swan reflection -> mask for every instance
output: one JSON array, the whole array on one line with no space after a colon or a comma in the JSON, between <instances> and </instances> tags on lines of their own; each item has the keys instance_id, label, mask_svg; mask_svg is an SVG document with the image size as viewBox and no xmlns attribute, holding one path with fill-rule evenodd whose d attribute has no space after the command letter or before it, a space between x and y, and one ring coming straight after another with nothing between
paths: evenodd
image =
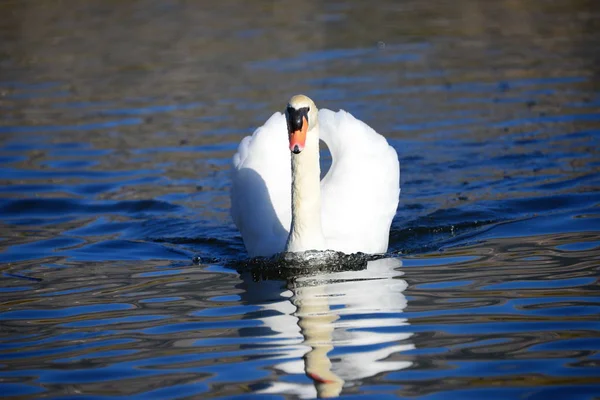
<instances>
[{"instance_id":1,"label":"swan reflection","mask_svg":"<svg viewBox=\"0 0 600 400\"><path fill-rule=\"evenodd\" d=\"M407 304L403 291L408 287L406 281L398 278L404 273L398 270L402 263L399 259L390 258L370 261L365 270L324 273L306 276L298 276L288 280L287 289L282 295L288 299L264 307L278 313L261 319L264 325L272 330L274 342L286 344L282 362L275 365L276 369L287 374L305 374L312 379L313 384L280 381L274 382L257 392L266 393L293 394L302 398L321 397L334 397L340 394L343 388L359 384L360 380L383 372L403 370L413 364L397 355L403 351L413 349L414 345L407 341L412 334L399 327L408 325L406 318L400 317Z\"/></svg>"}]
</instances>

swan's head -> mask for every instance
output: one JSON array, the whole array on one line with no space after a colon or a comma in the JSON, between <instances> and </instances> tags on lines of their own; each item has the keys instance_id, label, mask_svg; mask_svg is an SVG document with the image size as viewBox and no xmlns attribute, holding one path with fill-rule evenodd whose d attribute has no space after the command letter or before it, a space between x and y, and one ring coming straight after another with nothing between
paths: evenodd
<instances>
[{"instance_id":1,"label":"swan's head","mask_svg":"<svg viewBox=\"0 0 600 400\"><path fill-rule=\"evenodd\" d=\"M294 154L298 154L304 149L307 135L318 123L317 119L318 111L314 103L309 97L302 95L296 95L291 98L288 104L285 112L289 137L289 145L290 149Z\"/></svg>"}]
</instances>

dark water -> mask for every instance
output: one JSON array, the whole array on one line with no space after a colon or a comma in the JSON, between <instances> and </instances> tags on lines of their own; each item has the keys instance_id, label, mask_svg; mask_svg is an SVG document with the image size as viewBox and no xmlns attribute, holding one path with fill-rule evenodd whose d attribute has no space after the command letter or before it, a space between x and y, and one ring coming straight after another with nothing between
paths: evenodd
<instances>
[{"instance_id":1,"label":"dark water","mask_svg":"<svg viewBox=\"0 0 600 400\"><path fill-rule=\"evenodd\" d=\"M595 1L382 1L372 4L360 1L214 2L168 1L4 1L0 1L0 271L0 396L26 398L172 398L353 396L432 399L600 399L600 37L600 8ZM235 270L246 257L242 242L228 215L228 164L238 142L296 93L307 93L323 108L345 108L384 134L400 154L403 192L391 233L390 258L370 262L366 267L270 274L254 269Z\"/></svg>"}]
</instances>

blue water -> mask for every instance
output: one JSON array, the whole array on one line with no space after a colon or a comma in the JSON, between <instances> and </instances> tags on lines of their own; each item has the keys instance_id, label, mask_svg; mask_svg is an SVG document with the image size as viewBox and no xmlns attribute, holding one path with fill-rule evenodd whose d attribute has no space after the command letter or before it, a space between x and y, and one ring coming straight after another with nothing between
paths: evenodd
<instances>
[{"instance_id":1,"label":"blue water","mask_svg":"<svg viewBox=\"0 0 600 400\"><path fill-rule=\"evenodd\" d=\"M291 398L338 397L434 399L592 399L600 397L600 51L598 40L599 11L591 2L556 1L520 2L380 1L377 5L359 1L271 3L224 2L207 7L193 1L93 2L0 2L0 268L0 396L8 398L99 399L132 398ZM229 216L229 167L239 140L261 124L294 93L307 93L323 108L346 109L384 134L400 156L402 192L386 258L363 263L342 263L318 269L278 268L248 262L242 241Z\"/></svg>"}]
</instances>

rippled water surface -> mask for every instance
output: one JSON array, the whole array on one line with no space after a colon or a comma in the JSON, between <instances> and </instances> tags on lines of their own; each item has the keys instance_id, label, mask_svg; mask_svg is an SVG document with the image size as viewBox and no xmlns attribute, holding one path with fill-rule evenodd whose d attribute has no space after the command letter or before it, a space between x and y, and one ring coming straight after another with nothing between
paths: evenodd
<instances>
[{"instance_id":1,"label":"rippled water surface","mask_svg":"<svg viewBox=\"0 0 600 400\"><path fill-rule=\"evenodd\" d=\"M374 398L465 399L600 399L600 46L600 7L593 1L379 1L212 2L170 1L0 1L0 395L24 398L302 398L361 395ZM242 240L229 218L229 165L239 140L280 109L293 93L307 93L322 107L348 110L384 134L397 151L401 162L402 197L391 231L390 254L381 260L317 269L265 269L247 262Z\"/></svg>"}]
</instances>

